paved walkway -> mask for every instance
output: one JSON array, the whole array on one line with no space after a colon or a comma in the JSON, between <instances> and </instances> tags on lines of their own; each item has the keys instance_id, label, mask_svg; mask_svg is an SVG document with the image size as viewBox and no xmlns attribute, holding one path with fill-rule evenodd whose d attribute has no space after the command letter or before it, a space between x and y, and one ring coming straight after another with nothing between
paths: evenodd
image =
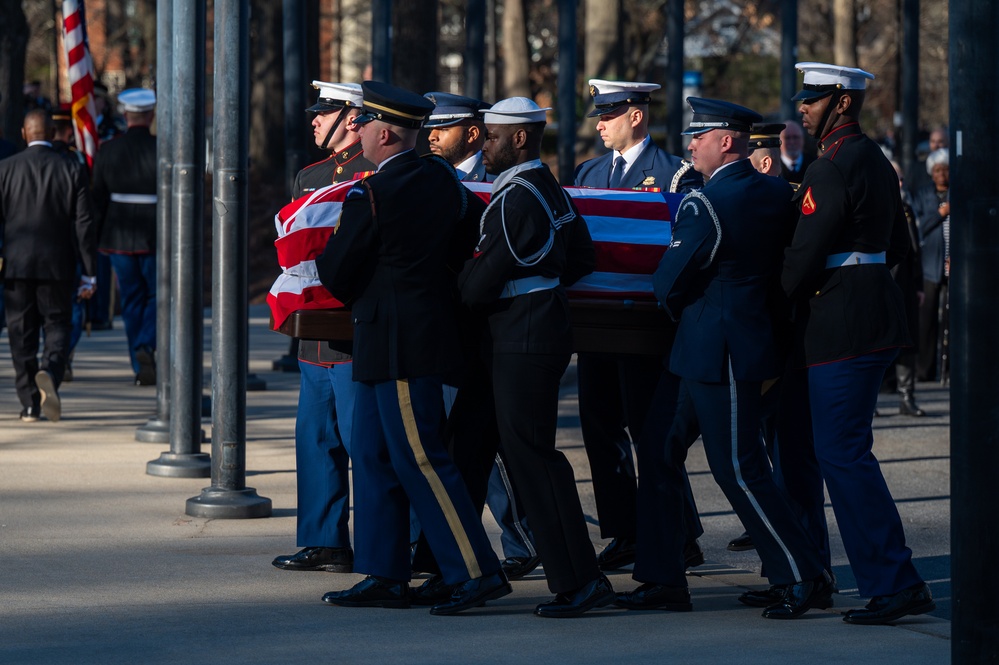
<instances>
[{"instance_id":1,"label":"paved walkway","mask_svg":"<svg viewBox=\"0 0 999 665\"><path fill-rule=\"evenodd\" d=\"M253 520L211 520L185 516L185 502L211 483L206 479L171 479L145 475L145 464L169 448L166 444L136 443L133 431L155 413L155 389L133 387L121 328L83 339L77 351L74 381L63 386L63 421L21 424L5 334L0 342L0 664L231 663L755 663L941 664L950 662L949 503L949 404L946 390L920 384L920 401L930 418L883 417L876 420L876 450L898 503L918 567L931 583L940 607L933 615L907 619L892 627L857 627L842 623L839 613L864 603L857 596L830 509L834 562L842 591L832 611L813 610L796 622L767 621L735 600L744 589L761 587L755 553L728 553L724 545L743 529L710 477L699 445L693 448L689 468L707 534L700 540L708 561L690 576L694 613L598 611L576 620L544 620L531 615L534 605L550 597L541 570L514 585L514 594L458 617L431 617L426 610L337 609L319 602L323 592L352 585L360 576L279 571L269 564L274 555L295 552L295 489L293 436L298 376L271 372L271 362L287 349L287 339L267 330L265 309L252 308L250 369L267 382L267 390L248 394L247 484L273 501L273 517ZM579 435L572 367L564 384L559 444L574 464L585 513L595 516L588 468ZM627 570L610 576L619 591L636 586ZM895 413L894 398L882 395L882 412ZM594 519L590 519L594 547L603 547ZM487 525L498 546L498 530L488 517Z\"/></svg>"}]
</instances>

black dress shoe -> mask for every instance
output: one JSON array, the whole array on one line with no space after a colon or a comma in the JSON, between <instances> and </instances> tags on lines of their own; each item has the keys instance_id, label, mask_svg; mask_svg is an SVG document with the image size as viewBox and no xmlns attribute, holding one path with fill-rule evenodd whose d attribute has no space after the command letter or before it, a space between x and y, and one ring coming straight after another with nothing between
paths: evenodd
<instances>
[{"instance_id":1,"label":"black dress shoe","mask_svg":"<svg viewBox=\"0 0 999 665\"><path fill-rule=\"evenodd\" d=\"M136 360L139 366L139 370L136 376L135 384L141 386L156 385L156 368L154 351L149 346L142 346L136 350L135 355Z\"/></svg>"},{"instance_id":2,"label":"black dress shoe","mask_svg":"<svg viewBox=\"0 0 999 665\"><path fill-rule=\"evenodd\" d=\"M685 569L699 566L704 564L705 560L704 555L697 541L693 540L686 543L683 550Z\"/></svg>"},{"instance_id":3,"label":"black dress shoe","mask_svg":"<svg viewBox=\"0 0 999 665\"><path fill-rule=\"evenodd\" d=\"M31 423L39 421L40 417L40 412L38 406L29 406L22 410L19 417L22 422Z\"/></svg>"},{"instance_id":4,"label":"black dress shoe","mask_svg":"<svg viewBox=\"0 0 999 665\"><path fill-rule=\"evenodd\" d=\"M755 546L751 538L747 532L744 532L743 534L729 542L727 546L727 550L735 552L754 550Z\"/></svg>"},{"instance_id":5,"label":"black dress shoe","mask_svg":"<svg viewBox=\"0 0 999 665\"><path fill-rule=\"evenodd\" d=\"M899 413L902 415L914 417L922 417L927 415L924 410L917 406L911 394L905 396L900 400L899 407Z\"/></svg>"},{"instance_id":6,"label":"black dress shoe","mask_svg":"<svg viewBox=\"0 0 999 665\"><path fill-rule=\"evenodd\" d=\"M305 571L322 571L342 573L353 573L353 553L350 547L331 548L325 547L307 547L295 554L276 557L271 563L276 567L284 570Z\"/></svg>"},{"instance_id":7,"label":"black dress shoe","mask_svg":"<svg viewBox=\"0 0 999 665\"><path fill-rule=\"evenodd\" d=\"M905 616L923 614L934 610L936 606L928 586L922 582L895 594L891 595L873 597L864 609L856 609L848 611L842 619L848 623L863 625L873 625L889 623Z\"/></svg>"},{"instance_id":8,"label":"black dress shoe","mask_svg":"<svg viewBox=\"0 0 999 665\"><path fill-rule=\"evenodd\" d=\"M442 575L431 575L421 586L412 588L410 592L410 600L412 605L423 606L433 606L444 602L450 599L456 586L445 583Z\"/></svg>"},{"instance_id":9,"label":"black dress shoe","mask_svg":"<svg viewBox=\"0 0 999 665\"><path fill-rule=\"evenodd\" d=\"M772 585L768 589L762 590L754 590L748 591L740 595L738 601L744 604L753 607L765 608L777 604L783 600L788 585Z\"/></svg>"},{"instance_id":10,"label":"black dress shoe","mask_svg":"<svg viewBox=\"0 0 999 665\"><path fill-rule=\"evenodd\" d=\"M369 576L350 589L337 592L330 592L324 595L322 599L324 603L346 607L410 608L409 587L408 582L390 580L373 576Z\"/></svg>"},{"instance_id":11,"label":"black dress shoe","mask_svg":"<svg viewBox=\"0 0 999 665\"><path fill-rule=\"evenodd\" d=\"M569 593L563 593L557 594L554 600L537 605L535 612L537 616L553 618L566 618L579 616L591 609L605 606L615 602L616 596L610 583L602 573L598 578Z\"/></svg>"},{"instance_id":12,"label":"black dress shoe","mask_svg":"<svg viewBox=\"0 0 999 665\"><path fill-rule=\"evenodd\" d=\"M497 599L512 593L512 589L503 572L499 571L493 574L470 580L454 587L450 600L433 606L429 612L434 615L453 615L468 609L483 606L487 601Z\"/></svg>"},{"instance_id":13,"label":"black dress shoe","mask_svg":"<svg viewBox=\"0 0 999 665\"><path fill-rule=\"evenodd\" d=\"M632 538L614 538L608 546L597 556L597 563L600 570L605 571L616 570L620 568L634 563L636 554L636 541Z\"/></svg>"},{"instance_id":14,"label":"black dress shoe","mask_svg":"<svg viewBox=\"0 0 999 665\"><path fill-rule=\"evenodd\" d=\"M647 583L640 586L631 592L617 594L614 604L618 607L631 610L647 610L660 609L670 611L688 612L692 610L689 589L685 587L676 587Z\"/></svg>"},{"instance_id":15,"label":"black dress shoe","mask_svg":"<svg viewBox=\"0 0 999 665\"><path fill-rule=\"evenodd\" d=\"M541 562L540 556L535 556L531 557L509 557L501 562L501 566L508 580L510 581L520 579L534 571Z\"/></svg>"},{"instance_id":16,"label":"black dress shoe","mask_svg":"<svg viewBox=\"0 0 999 665\"><path fill-rule=\"evenodd\" d=\"M812 608L826 609L832 606L832 583L824 574L813 579L786 586L782 599L764 610L762 616L769 619L793 619L799 617Z\"/></svg>"}]
</instances>

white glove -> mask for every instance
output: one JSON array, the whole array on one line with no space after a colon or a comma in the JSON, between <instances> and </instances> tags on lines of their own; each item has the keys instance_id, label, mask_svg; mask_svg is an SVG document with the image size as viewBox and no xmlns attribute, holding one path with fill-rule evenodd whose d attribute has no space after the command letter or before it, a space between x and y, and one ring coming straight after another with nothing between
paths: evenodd
<instances>
[{"instance_id":1,"label":"white glove","mask_svg":"<svg viewBox=\"0 0 999 665\"><path fill-rule=\"evenodd\" d=\"M96 276L90 276L82 275L79 286L78 285L77 296L79 298L88 298L93 294L96 289Z\"/></svg>"}]
</instances>

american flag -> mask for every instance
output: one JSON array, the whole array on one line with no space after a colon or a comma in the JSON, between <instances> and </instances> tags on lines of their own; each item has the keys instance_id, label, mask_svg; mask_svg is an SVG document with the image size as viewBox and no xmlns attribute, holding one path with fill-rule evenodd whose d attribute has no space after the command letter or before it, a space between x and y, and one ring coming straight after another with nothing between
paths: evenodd
<instances>
[{"instance_id":1,"label":"american flag","mask_svg":"<svg viewBox=\"0 0 999 665\"><path fill-rule=\"evenodd\" d=\"M64 0L62 4L64 35L64 46L67 54L68 66L68 75L72 93L72 107L77 143L83 151L88 167L92 167L99 145L96 126L96 114L93 95L94 87L94 71L87 38L83 0Z\"/></svg>"},{"instance_id":2,"label":"american flag","mask_svg":"<svg viewBox=\"0 0 999 665\"><path fill-rule=\"evenodd\" d=\"M651 277L670 242L673 215L684 195L659 192L578 188L566 188L587 224L596 249L596 270L569 289L569 297L655 301ZM340 215L343 200L353 181L320 189L285 206L274 218L278 237L275 243L282 272L271 288L267 298L276 329L296 310L329 309L343 306L322 287L317 275L314 259L323 251ZM491 191L491 183L463 183L474 193L488 203Z\"/></svg>"}]
</instances>

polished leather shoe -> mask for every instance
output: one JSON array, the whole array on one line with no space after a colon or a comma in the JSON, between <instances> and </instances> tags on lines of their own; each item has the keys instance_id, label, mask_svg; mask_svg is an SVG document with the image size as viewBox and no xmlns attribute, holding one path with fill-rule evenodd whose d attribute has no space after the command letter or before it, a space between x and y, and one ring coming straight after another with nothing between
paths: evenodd
<instances>
[{"instance_id":1,"label":"polished leather shoe","mask_svg":"<svg viewBox=\"0 0 999 665\"><path fill-rule=\"evenodd\" d=\"M699 566L704 564L705 560L704 555L697 541L693 540L686 543L683 550L685 569Z\"/></svg>"},{"instance_id":2,"label":"polished leather shoe","mask_svg":"<svg viewBox=\"0 0 999 665\"><path fill-rule=\"evenodd\" d=\"M322 599L324 603L346 607L410 608L409 587L408 582L390 580L373 576L369 576L348 590L326 593Z\"/></svg>"},{"instance_id":3,"label":"polished leather shoe","mask_svg":"<svg viewBox=\"0 0 999 665\"><path fill-rule=\"evenodd\" d=\"M39 370L35 376L35 382L40 394L40 405L41 411L50 422L57 422L61 417L61 400L56 390L53 377L47 370Z\"/></svg>"},{"instance_id":4,"label":"polished leather shoe","mask_svg":"<svg viewBox=\"0 0 999 665\"><path fill-rule=\"evenodd\" d=\"M467 581L454 587L450 600L431 607L430 613L434 615L453 615L466 610L484 605L487 601L497 599L512 593L512 588L501 570L495 573Z\"/></svg>"},{"instance_id":5,"label":"polished leather shoe","mask_svg":"<svg viewBox=\"0 0 999 665\"><path fill-rule=\"evenodd\" d=\"M139 386L148 386L156 384L156 368L154 352L149 346L142 346L136 350L135 357L140 369L136 375L135 384Z\"/></svg>"},{"instance_id":6,"label":"polished leather shoe","mask_svg":"<svg viewBox=\"0 0 999 665\"><path fill-rule=\"evenodd\" d=\"M579 616L591 609L605 606L615 602L616 596L610 583L602 573L598 578L569 593L560 593L551 601L537 605L534 613L538 616L552 618L567 618Z\"/></svg>"},{"instance_id":7,"label":"polished leather shoe","mask_svg":"<svg viewBox=\"0 0 999 665\"><path fill-rule=\"evenodd\" d=\"M746 531L743 534L729 542L726 549L735 552L754 550L755 546L751 537Z\"/></svg>"},{"instance_id":8,"label":"polished leather shoe","mask_svg":"<svg viewBox=\"0 0 999 665\"><path fill-rule=\"evenodd\" d=\"M781 600L765 609L762 614L763 618L774 619L793 619L799 617L812 608L826 609L832 606L832 583L824 574L818 577L786 586Z\"/></svg>"},{"instance_id":9,"label":"polished leather shoe","mask_svg":"<svg viewBox=\"0 0 999 665\"><path fill-rule=\"evenodd\" d=\"M616 570L620 568L634 563L636 554L636 541L631 538L615 538L607 546L597 557L597 563L600 570L605 571Z\"/></svg>"},{"instance_id":10,"label":"polished leather shoe","mask_svg":"<svg viewBox=\"0 0 999 665\"><path fill-rule=\"evenodd\" d=\"M618 593L614 602L615 606L625 609L634 610L649 610L660 609L670 611L687 612L692 611L689 589L685 587L677 587L646 583L641 585L632 592Z\"/></svg>"},{"instance_id":11,"label":"polished leather shoe","mask_svg":"<svg viewBox=\"0 0 999 665\"><path fill-rule=\"evenodd\" d=\"M782 601L788 585L773 585L764 590L752 590L745 592L738 597L739 602L752 607L766 608L776 604Z\"/></svg>"},{"instance_id":12,"label":"polished leather shoe","mask_svg":"<svg viewBox=\"0 0 999 665\"><path fill-rule=\"evenodd\" d=\"M39 421L40 417L39 412L39 408L34 406L29 406L22 410L19 417L22 422L31 423Z\"/></svg>"},{"instance_id":13,"label":"polished leather shoe","mask_svg":"<svg viewBox=\"0 0 999 665\"><path fill-rule=\"evenodd\" d=\"M922 417L926 416L926 412L917 406L911 394L901 398L899 405L899 411L900 415L915 417Z\"/></svg>"},{"instance_id":14,"label":"polished leather shoe","mask_svg":"<svg viewBox=\"0 0 999 665\"><path fill-rule=\"evenodd\" d=\"M353 573L353 551L348 547L331 548L327 547L306 547L295 554L276 557L271 563L276 567L284 570L303 571L322 571L342 573Z\"/></svg>"},{"instance_id":15,"label":"polished leather shoe","mask_svg":"<svg viewBox=\"0 0 999 665\"><path fill-rule=\"evenodd\" d=\"M445 583L442 575L431 575L421 586L411 588L410 593L410 600L412 605L423 606L433 606L448 601L451 597L456 586Z\"/></svg>"},{"instance_id":16,"label":"polished leather shoe","mask_svg":"<svg viewBox=\"0 0 999 665\"><path fill-rule=\"evenodd\" d=\"M534 556L532 557L509 557L501 562L501 566L508 580L511 581L519 579L529 574L537 568L541 561L540 556Z\"/></svg>"},{"instance_id":17,"label":"polished leather shoe","mask_svg":"<svg viewBox=\"0 0 999 665\"><path fill-rule=\"evenodd\" d=\"M924 583L919 583L898 593L891 595L873 597L864 609L856 609L848 611L842 619L848 623L863 625L873 625L889 623L905 616L923 614L934 610L936 606L928 586Z\"/></svg>"}]
</instances>

